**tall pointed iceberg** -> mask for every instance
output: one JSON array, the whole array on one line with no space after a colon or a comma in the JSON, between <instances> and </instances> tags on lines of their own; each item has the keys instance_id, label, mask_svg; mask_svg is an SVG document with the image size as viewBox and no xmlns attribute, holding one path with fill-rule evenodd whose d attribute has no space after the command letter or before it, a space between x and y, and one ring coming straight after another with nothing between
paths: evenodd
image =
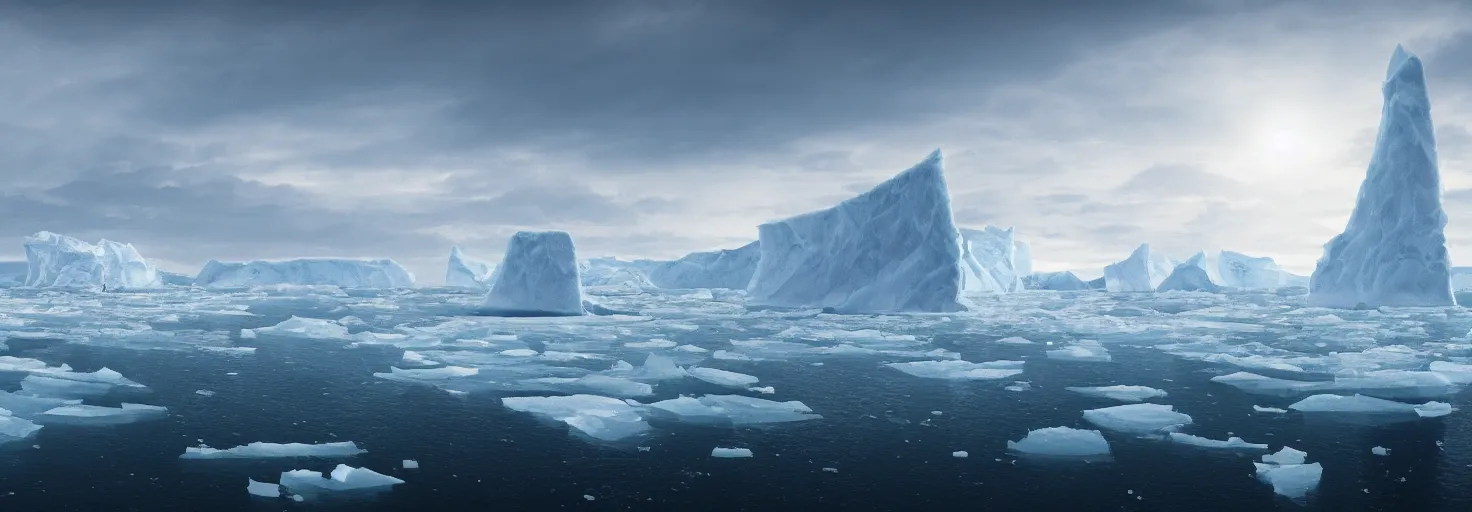
<instances>
[{"instance_id":1,"label":"tall pointed iceberg","mask_svg":"<svg viewBox=\"0 0 1472 512\"><path fill-rule=\"evenodd\" d=\"M758 306L826 308L841 313L955 312L966 309L961 302L962 270L962 241L952 216L940 149L926 159L870 191L830 208L759 226L760 259L747 291L747 303Z\"/></svg>"},{"instance_id":2,"label":"tall pointed iceberg","mask_svg":"<svg viewBox=\"0 0 1472 512\"><path fill-rule=\"evenodd\" d=\"M1421 59L1396 46L1383 87L1384 104L1375 149L1353 211L1344 232L1329 241L1311 277L1308 303L1313 306L1339 308L1391 306L1443 306L1455 304L1450 283L1450 265L1443 231L1448 219L1441 206L1441 187L1429 100Z\"/></svg>"},{"instance_id":3,"label":"tall pointed iceberg","mask_svg":"<svg viewBox=\"0 0 1472 512\"><path fill-rule=\"evenodd\" d=\"M1216 293L1222 290L1211 277L1210 267L1207 261L1207 253L1203 251L1198 253L1181 264L1176 266L1169 276L1156 287L1157 291L1198 291Z\"/></svg>"},{"instance_id":4,"label":"tall pointed iceberg","mask_svg":"<svg viewBox=\"0 0 1472 512\"><path fill-rule=\"evenodd\" d=\"M1110 293L1129 292L1153 292L1174 270L1176 263L1163 254L1152 251L1150 244L1144 242L1128 258L1105 267L1104 272L1105 287Z\"/></svg>"}]
</instances>

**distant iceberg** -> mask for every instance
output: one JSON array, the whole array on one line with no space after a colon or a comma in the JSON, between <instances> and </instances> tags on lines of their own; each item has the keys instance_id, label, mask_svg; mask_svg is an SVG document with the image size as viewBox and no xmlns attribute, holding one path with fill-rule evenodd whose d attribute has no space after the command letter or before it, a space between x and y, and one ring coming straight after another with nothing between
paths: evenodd
<instances>
[{"instance_id":1,"label":"distant iceberg","mask_svg":"<svg viewBox=\"0 0 1472 512\"><path fill-rule=\"evenodd\" d=\"M1216 293L1221 291L1220 287L1214 282L1207 269L1206 252L1200 252L1176 267L1164 281L1157 287L1157 291L1196 291Z\"/></svg>"},{"instance_id":2,"label":"distant iceberg","mask_svg":"<svg viewBox=\"0 0 1472 512\"><path fill-rule=\"evenodd\" d=\"M573 240L567 232L550 231L546 232L519 232L511 237L505 254L484 304L489 313L506 316L575 316L584 314L581 285Z\"/></svg>"},{"instance_id":3,"label":"distant iceberg","mask_svg":"<svg viewBox=\"0 0 1472 512\"><path fill-rule=\"evenodd\" d=\"M1034 273L1023 278L1024 289L1067 291L1091 289L1090 284L1068 270L1061 272L1052 272Z\"/></svg>"},{"instance_id":4,"label":"distant iceberg","mask_svg":"<svg viewBox=\"0 0 1472 512\"><path fill-rule=\"evenodd\" d=\"M925 160L866 193L826 209L759 226L761 257L747 292L747 305L785 307L819 307L846 314L965 311L961 301L962 271L962 242L952 216L940 150L936 150Z\"/></svg>"},{"instance_id":5,"label":"distant iceberg","mask_svg":"<svg viewBox=\"0 0 1472 512\"><path fill-rule=\"evenodd\" d=\"M657 287L676 289L709 288L746 289L752 279L762 254L759 242L753 242L736 249L691 253L677 260L659 264L650 271L649 278Z\"/></svg>"},{"instance_id":6,"label":"distant iceberg","mask_svg":"<svg viewBox=\"0 0 1472 512\"><path fill-rule=\"evenodd\" d=\"M458 246L454 246L451 250L447 266L445 285L449 287L480 289L488 288L494 266L486 262L466 256Z\"/></svg>"},{"instance_id":7,"label":"distant iceberg","mask_svg":"<svg viewBox=\"0 0 1472 512\"><path fill-rule=\"evenodd\" d=\"M974 229L960 228L962 244L963 280L963 290L970 292L993 293L1010 293L1024 290L1020 272L1016 270L1014 232L1012 228L1003 229L993 226L987 226L982 229Z\"/></svg>"},{"instance_id":8,"label":"distant iceberg","mask_svg":"<svg viewBox=\"0 0 1472 512\"><path fill-rule=\"evenodd\" d=\"M1018 275L1024 278L1033 274L1032 261L1032 255L1030 245L1025 242L1018 240L1014 240L1014 266Z\"/></svg>"},{"instance_id":9,"label":"distant iceberg","mask_svg":"<svg viewBox=\"0 0 1472 512\"><path fill-rule=\"evenodd\" d=\"M1177 266L1170 258L1160 253L1152 251L1150 244L1146 243L1141 245L1125 260L1106 266L1104 270L1105 287L1110 293L1129 292L1154 292Z\"/></svg>"},{"instance_id":10,"label":"distant iceberg","mask_svg":"<svg viewBox=\"0 0 1472 512\"><path fill-rule=\"evenodd\" d=\"M24 285L34 287L107 287L116 289L133 288L157 288L163 285L156 268L145 260L132 245L105 240L93 245L68 236L42 231L27 238L25 244L28 266Z\"/></svg>"},{"instance_id":11,"label":"distant iceberg","mask_svg":"<svg viewBox=\"0 0 1472 512\"><path fill-rule=\"evenodd\" d=\"M648 273L645 269L651 267L647 263L625 261L610 257L588 259L579 263L580 283L586 288L635 292L659 288L652 281Z\"/></svg>"},{"instance_id":12,"label":"distant iceberg","mask_svg":"<svg viewBox=\"0 0 1472 512\"><path fill-rule=\"evenodd\" d=\"M1451 284L1451 272L1444 231L1448 218L1441 205L1441 186L1430 106L1421 59L1396 46L1383 86L1384 106L1375 148L1355 206L1344 232L1329 240L1310 280L1308 302L1311 306L1342 308L1390 306L1454 306Z\"/></svg>"},{"instance_id":13,"label":"distant iceberg","mask_svg":"<svg viewBox=\"0 0 1472 512\"><path fill-rule=\"evenodd\" d=\"M392 259L305 258L281 260L260 260L240 262L223 262L210 259L195 279L195 285L208 288L244 288L275 285L328 285L343 288L410 288L414 286L414 276L406 269Z\"/></svg>"}]
</instances>

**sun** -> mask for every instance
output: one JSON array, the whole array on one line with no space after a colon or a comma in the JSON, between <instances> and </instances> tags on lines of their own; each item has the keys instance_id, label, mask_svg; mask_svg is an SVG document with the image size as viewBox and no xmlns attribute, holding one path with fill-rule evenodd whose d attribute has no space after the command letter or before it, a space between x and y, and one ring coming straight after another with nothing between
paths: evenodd
<instances>
[{"instance_id":1,"label":"sun","mask_svg":"<svg viewBox=\"0 0 1472 512\"><path fill-rule=\"evenodd\" d=\"M1296 151L1299 146L1298 138L1293 130L1281 129L1272 133L1268 141L1269 147L1275 151L1282 153L1291 153Z\"/></svg>"}]
</instances>

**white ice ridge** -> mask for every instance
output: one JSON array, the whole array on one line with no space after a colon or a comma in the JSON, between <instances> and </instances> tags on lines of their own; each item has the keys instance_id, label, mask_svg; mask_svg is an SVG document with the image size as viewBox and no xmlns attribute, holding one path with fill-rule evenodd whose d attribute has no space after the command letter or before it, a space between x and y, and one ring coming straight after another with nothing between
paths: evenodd
<instances>
[{"instance_id":1,"label":"white ice ridge","mask_svg":"<svg viewBox=\"0 0 1472 512\"><path fill-rule=\"evenodd\" d=\"M182 459L223 459L256 458L315 457L321 458L336 457L349 457L367 452L352 442L334 442L318 444L290 443L281 444L277 443L254 442L249 444L228 449L217 449L202 445L198 447L188 447L180 457Z\"/></svg>"},{"instance_id":2,"label":"white ice ridge","mask_svg":"<svg viewBox=\"0 0 1472 512\"><path fill-rule=\"evenodd\" d=\"M1134 434L1155 434L1166 433L1192 423L1192 418L1188 415L1174 411L1173 406L1156 404L1140 403L1084 411L1083 417L1087 422L1111 431Z\"/></svg>"},{"instance_id":3,"label":"white ice ridge","mask_svg":"<svg viewBox=\"0 0 1472 512\"><path fill-rule=\"evenodd\" d=\"M1168 277L1159 284L1156 291L1196 291L1216 293L1222 290L1213 280L1206 260L1207 256L1205 252L1199 252L1186 261L1175 267Z\"/></svg>"},{"instance_id":4,"label":"white ice ridge","mask_svg":"<svg viewBox=\"0 0 1472 512\"><path fill-rule=\"evenodd\" d=\"M584 314L580 276L573 240L567 232L550 231L546 232L518 232L509 239L505 256L495 273L495 278L484 305L490 313L505 316L576 316Z\"/></svg>"},{"instance_id":5,"label":"white ice ridge","mask_svg":"<svg viewBox=\"0 0 1472 512\"><path fill-rule=\"evenodd\" d=\"M1311 278L1308 302L1311 306L1342 308L1390 306L1454 306L1451 284L1451 270L1444 231L1448 219L1441 205L1441 186L1429 99L1421 59L1396 46L1383 86L1384 106L1375 148L1355 206L1344 232L1329 240Z\"/></svg>"},{"instance_id":6,"label":"white ice ridge","mask_svg":"<svg viewBox=\"0 0 1472 512\"><path fill-rule=\"evenodd\" d=\"M826 209L759 226L761 257L747 292L747 304L756 306L829 308L838 313L956 312L967 309L961 302L962 268L962 242L952 216L940 149L925 160L863 194Z\"/></svg>"},{"instance_id":7,"label":"white ice ridge","mask_svg":"<svg viewBox=\"0 0 1472 512\"><path fill-rule=\"evenodd\" d=\"M1163 282L1174 269L1176 265L1171 259L1163 254L1152 251L1150 244L1144 243L1134 250L1128 258L1105 267L1104 274L1106 290L1113 293L1124 292L1153 292Z\"/></svg>"},{"instance_id":8,"label":"white ice ridge","mask_svg":"<svg viewBox=\"0 0 1472 512\"><path fill-rule=\"evenodd\" d=\"M739 248L733 249L691 253L677 260L661 263L650 270L649 277L653 284L661 288L683 289L708 288L747 289L755 272L762 254L760 242L752 242Z\"/></svg>"},{"instance_id":9,"label":"white ice ridge","mask_svg":"<svg viewBox=\"0 0 1472 512\"><path fill-rule=\"evenodd\" d=\"M344 288L410 288L414 286L414 277L409 271L392 259L316 258L298 258L282 260L261 260L237 262L208 261L195 280L195 285L208 288L243 288L274 285L326 285Z\"/></svg>"},{"instance_id":10,"label":"white ice ridge","mask_svg":"<svg viewBox=\"0 0 1472 512\"><path fill-rule=\"evenodd\" d=\"M489 280L492 274L493 266L486 262L466 256L459 246L453 246L448 261L445 281L445 285L449 287L480 289L489 287Z\"/></svg>"},{"instance_id":11,"label":"white ice ridge","mask_svg":"<svg viewBox=\"0 0 1472 512\"><path fill-rule=\"evenodd\" d=\"M1022 275L1016 270L1014 232L1012 228L1003 229L993 226L987 226L980 230L960 228L962 244L963 278L963 290L970 292L993 293L1009 293L1023 290Z\"/></svg>"},{"instance_id":12,"label":"white ice ridge","mask_svg":"<svg viewBox=\"0 0 1472 512\"><path fill-rule=\"evenodd\" d=\"M134 288L155 288L164 286L156 268L145 260L132 245L110 241L105 239L94 245L63 235L42 230L25 240L28 267L24 285L35 287L106 287L115 289Z\"/></svg>"},{"instance_id":13,"label":"white ice ridge","mask_svg":"<svg viewBox=\"0 0 1472 512\"><path fill-rule=\"evenodd\" d=\"M1067 427L1051 427L1031 431L1020 441L1007 441L1008 450L1020 454L1039 455L1057 457L1090 457L1107 456L1111 453L1108 443L1099 431L1075 429Z\"/></svg>"}]
</instances>

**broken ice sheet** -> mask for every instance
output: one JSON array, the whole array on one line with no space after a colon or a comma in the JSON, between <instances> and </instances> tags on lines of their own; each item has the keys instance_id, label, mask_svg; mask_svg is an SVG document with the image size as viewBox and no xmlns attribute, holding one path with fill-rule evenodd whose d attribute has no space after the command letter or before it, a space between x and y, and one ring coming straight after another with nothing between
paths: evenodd
<instances>
[{"instance_id":1,"label":"broken ice sheet","mask_svg":"<svg viewBox=\"0 0 1472 512\"><path fill-rule=\"evenodd\" d=\"M280 485L296 493L308 494L326 491L347 491L385 489L405 482L400 479L378 473L366 468L357 468L340 464L326 478L321 472L306 470L294 470L281 473Z\"/></svg>"},{"instance_id":2,"label":"broken ice sheet","mask_svg":"<svg viewBox=\"0 0 1472 512\"><path fill-rule=\"evenodd\" d=\"M1416 405L1361 395L1346 396L1325 394L1318 394L1306 398L1289 406L1289 409L1307 413L1335 413L1349 415L1381 415L1402 416L1407 420L1445 416L1453 411L1450 404L1434 401Z\"/></svg>"},{"instance_id":3,"label":"broken ice sheet","mask_svg":"<svg viewBox=\"0 0 1472 512\"><path fill-rule=\"evenodd\" d=\"M1092 340L1081 340L1063 348L1045 351L1048 359L1063 361L1088 362L1112 362L1112 356L1099 342Z\"/></svg>"},{"instance_id":4,"label":"broken ice sheet","mask_svg":"<svg viewBox=\"0 0 1472 512\"><path fill-rule=\"evenodd\" d=\"M690 376L705 382L722 386L744 389L753 386L760 381L757 377L745 374L712 368L702 367L693 367L686 370Z\"/></svg>"},{"instance_id":5,"label":"broken ice sheet","mask_svg":"<svg viewBox=\"0 0 1472 512\"><path fill-rule=\"evenodd\" d=\"M726 425L746 425L803 421L822 418L800 401L779 402L739 395L706 395L699 398L685 396L644 405L652 418L660 417L688 423Z\"/></svg>"},{"instance_id":6,"label":"broken ice sheet","mask_svg":"<svg viewBox=\"0 0 1472 512\"><path fill-rule=\"evenodd\" d=\"M42 424L97 425L116 425L161 418L167 416L168 410L164 407L130 403L123 403L117 408L88 405L65 405L48 410L36 416L35 421Z\"/></svg>"},{"instance_id":7,"label":"broken ice sheet","mask_svg":"<svg viewBox=\"0 0 1472 512\"><path fill-rule=\"evenodd\" d=\"M1021 454L1069 458L1084 458L1107 457L1111 454L1108 443L1099 431L1076 429L1068 427L1049 427L1030 431L1024 438L1018 441L1008 441L1007 446L1009 451Z\"/></svg>"},{"instance_id":8,"label":"broken ice sheet","mask_svg":"<svg viewBox=\"0 0 1472 512\"><path fill-rule=\"evenodd\" d=\"M1266 444L1249 443L1238 437L1229 437L1226 441L1212 439L1176 432L1169 432L1169 439L1175 443L1205 448L1231 450L1266 450L1270 447Z\"/></svg>"},{"instance_id":9,"label":"broken ice sheet","mask_svg":"<svg viewBox=\"0 0 1472 512\"><path fill-rule=\"evenodd\" d=\"M209 459L272 458L305 457L314 457L321 458L354 456L367 452L352 442L334 442L317 444L253 442L249 444L228 449L217 449L202 445L198 447L188 447L179 458L196 460Z\"/></svg>"},{"instance_id":10,"label":"broken ice sheet","mask_svg":"<svg viewBox=\"0 0 1472 512\"><path fill-rule=\"evenodd\" d=\"M503 406L515 411L530 413L536 416L563 423L575 431L592 439L603 441L617 441L641 435L648 431L650 427L635 408L625 401L614 398L594 395L571 395L569 396L517 397L502 398Z\"/></svg>"},{"instance_id":11,"label":"broken ice sheet","mask_svg":"<svg viewBox=\"0 0 1472 512\"><path fill-rule=\"evenodd\" d=\"M898 363L890 363L885 365L913 376L924 378L955 380L993 380L1013 377L1023 373L1024 361L1003 360L980 363L975 363L958 360L943 360L941 361L921 361Z\"/></svg>"},{"instance_id":12,"label":"broken ice sheet","mask_svg":"<svg viewBox=\"0 0 1472 512\"><path fill-rule=\"evenodd\" d=\"M1123 401L1137 402L1159 397L1168 396L1166 391L1144 386L1124 385L1114 385L1116 386L1092 387L1065 387L1066 390L1089 396L1107 398Z\"/></svg>"}]
</instances>

